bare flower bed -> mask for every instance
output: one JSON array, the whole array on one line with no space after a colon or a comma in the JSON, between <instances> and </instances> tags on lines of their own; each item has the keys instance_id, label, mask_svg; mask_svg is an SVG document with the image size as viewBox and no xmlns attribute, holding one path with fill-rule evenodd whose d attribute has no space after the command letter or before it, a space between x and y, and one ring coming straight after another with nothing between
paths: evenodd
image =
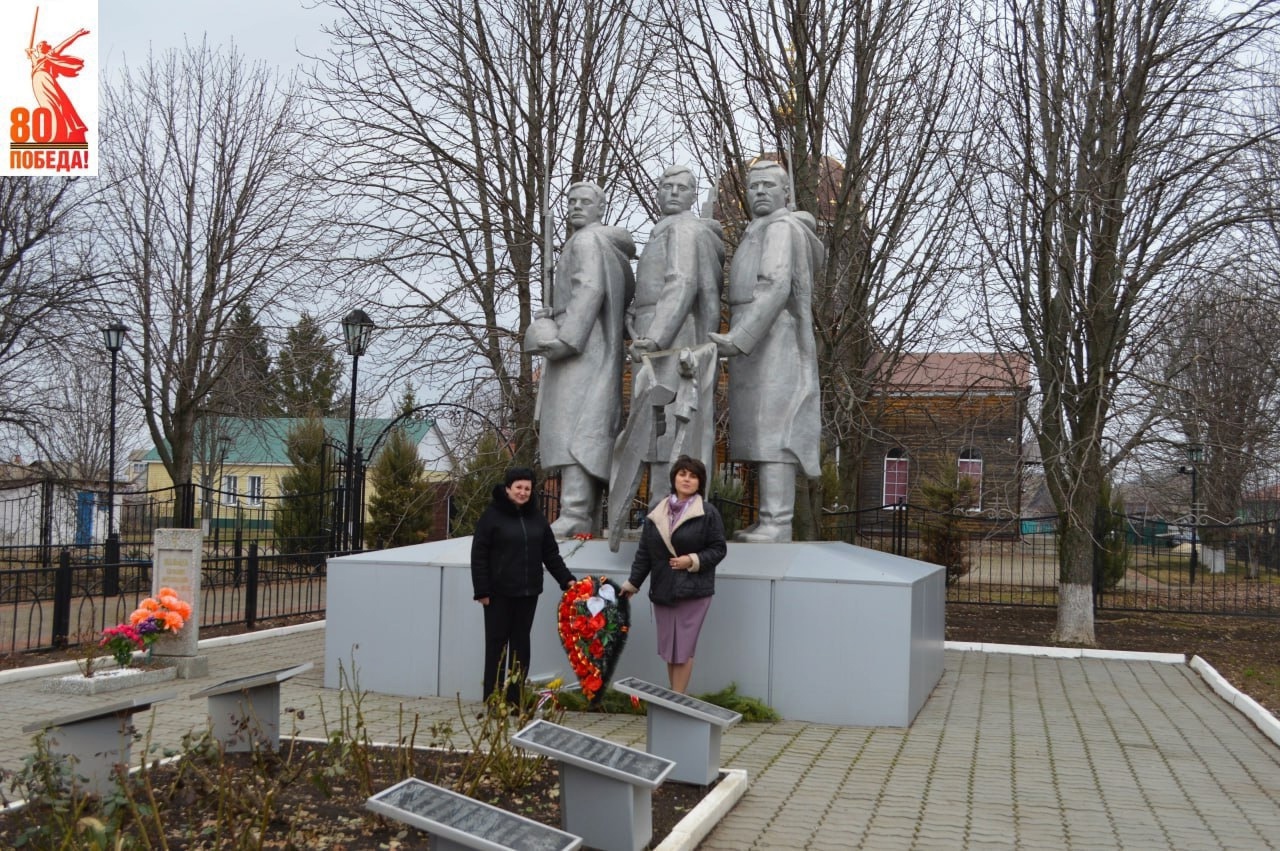
<instances>
[{"instance_id":1,"label":"bare flower bed","mask_svg":"<svg viewBox=\"0 0 1280 851\"><path fill-rule=\"evenodd\" d=\"M365 798L410 775L454 789L468 786L467 756L443 751L363 750L349 742L284 742L279 752L223 754L209 742L194 745L179 761L151 765L143 772L133 774L123 792L100 803L63 794L45 795L36 805L0 815L0 848L116 848L115 841L124 837L124 848L166 848L185 851L224 849L344 849L348 851L425 847L425 836L419 831L375 815L364 808ZM472 796L552 826L560 825L558 772L554 764L545 763L520 789L505 789L497 779L482 778ZM666 782L653 793L654 845L661 840L711 789Z\"/></svg>"}]
</instances>

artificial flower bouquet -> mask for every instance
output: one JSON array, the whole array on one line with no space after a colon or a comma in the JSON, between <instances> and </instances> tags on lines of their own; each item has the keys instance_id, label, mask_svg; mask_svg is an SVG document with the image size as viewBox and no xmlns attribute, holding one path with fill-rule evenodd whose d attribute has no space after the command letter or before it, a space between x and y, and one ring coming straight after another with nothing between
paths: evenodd
<instances>
[{"instance_id":1,"label":"artificial flower bouquet","mask_svg":"<svg viewBox=\"0 0 1280 851\"><path fill-rule=\"evenodd\" d=\"M590 701L596 701L611 677L628 637L630 614L629 601L621 596L619 585L605 577L588 576L572 584L564 593L558 611L558 631L572 669L579 680L583 695Z\"/></svg>"},{"instance_id":2,"label":"artificial flower bouquet","mask_svg":"<svg viewBox=\"0 0 1280 851\"><path fill-rule=\"evenodd\" d=\"M137 650L148 650L164 634L175 634L182 629L192 613L190 604L182 600L173 589L165 587L154 597L144 598L126 622L104 630L99 645L109 652L120 667L127 667L132 663L133 653Z\"/></svg>"}]
</instances>

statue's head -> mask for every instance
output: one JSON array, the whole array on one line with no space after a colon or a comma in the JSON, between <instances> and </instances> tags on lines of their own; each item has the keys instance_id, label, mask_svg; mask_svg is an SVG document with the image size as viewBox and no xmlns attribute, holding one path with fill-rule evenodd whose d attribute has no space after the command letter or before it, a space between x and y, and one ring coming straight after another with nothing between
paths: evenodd
<instances>
[{"instance_id":1,"label":"statue's head","mask_svg":"<svg viewBox=\"0 0 1280 851\"><path fill-rule=\"evenodd\" d=\"M676 165L667 169L660 178L657 193L659 211L664 215L673 215L690 210L696 199L698 190L696 177L688 166Z\"/></svg>"},{"instance_id":2,"label":"statue's head","mask_svg":"<svg viewBox=\"0 0 1280 851\"><path fill-rule=\"evenodd\" d=\"M37 45L37 49L40 54L45 54L49 53L51 49L51 45L46 40L41 40Z\"/></svg>"},{"instance_id":3,"label":"statue's head","mask_svg":"<svg viewBox=\"0 0 1280 851\"><path fill-rule=\"evenodd\" d=\"M747 201L754 217L762 217L785 208L790 200L789 179L786 170L777 162L764 160L760 160L750 166L747 175Z\"/></svg>"},{"instance_id":4,"label":"statue's head","mask_svg":"<svg viewBox=\"0 0 1280 851\"><path fill-rule=\"evenodd\" d=\"M590 224L599 223L602 219L605 200L604 191L594 183L586 182L578 182L571 185L568 192L568 209L567 218L571 227L577 229Z\"/></svg>"}]
</instances>

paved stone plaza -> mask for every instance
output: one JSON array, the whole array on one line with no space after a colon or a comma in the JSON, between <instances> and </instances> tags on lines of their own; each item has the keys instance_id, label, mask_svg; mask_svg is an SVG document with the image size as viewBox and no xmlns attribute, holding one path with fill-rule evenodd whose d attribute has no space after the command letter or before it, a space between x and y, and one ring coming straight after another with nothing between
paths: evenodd
<instances>
[{"instance_id":1,"label":"paved stone plaza","mask_svg":"<svg viewBox=\"0 0 1280 851\"><path fill-rule=\"evenodd\" d=\"M944 677L910 728L856 728L793 722L738 725L727 732L723 746L724 765L749 771L750 790L700 848L730 851L753 848L805 849L1102 848L1250 849L1280 847L1280 747L1219 696L1187 665L1145 661L1074 659L948 650ZM201 642L210 659L210 677L167 684L154 690L178 690L178 698L157 706L151 733L156 742L175 746L191 726L205 723L205 704L186 695L225 679L308 661L316 667L284 685L281 706L305 711L282 718L282 729L322 737L324 716L335 719L339 693L323 688L323 629L307 629ZM70 697L47 693L31 670L0 673L0 767L15 769L32 748L21 726L40 718L110 703L120 696ZM395 739L401 706L424 722L457 718L453 700L367 695L362 710L374 734ZM567 723L597 735L643 747L644 721L636 716L575 715ZM147 716L137 716L139 729L152 724Z\"/></svg>"}]
</instances>

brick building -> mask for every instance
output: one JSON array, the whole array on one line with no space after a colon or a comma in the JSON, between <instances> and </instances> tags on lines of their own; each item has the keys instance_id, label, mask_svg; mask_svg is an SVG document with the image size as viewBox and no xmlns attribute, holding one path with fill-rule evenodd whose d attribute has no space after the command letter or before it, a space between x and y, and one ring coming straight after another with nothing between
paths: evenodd
<instances>
[{"instance_id":1,"label":"brick building","mask_svg":"<svg viewBox=\"0 0 1280 851\"><path fill-rule=\"evenodd\" d=\"M1018 513L1021 507L1023 424L1031 388L1030 367L1026 358L989 353L906 354L885 386L882 399L884 406L880 427L869 444L861 474L859 509L900 503L920 504L919 485L930 479L951 484L966 476L975 482L974 511Z\"/></svg>"}]
</instances>

